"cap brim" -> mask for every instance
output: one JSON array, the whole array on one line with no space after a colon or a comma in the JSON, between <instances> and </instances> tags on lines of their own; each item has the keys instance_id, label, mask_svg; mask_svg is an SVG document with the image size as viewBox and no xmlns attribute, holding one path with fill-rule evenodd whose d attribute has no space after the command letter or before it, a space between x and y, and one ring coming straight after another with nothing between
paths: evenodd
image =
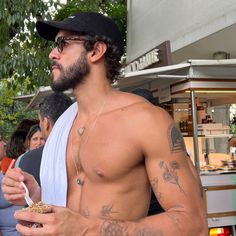
<instances>
[{"instance_id":1,"label":"cap brim","mask_svg":"<svg viewBox=\"0 0 236 236\"><path fill-rule=\"evenodd\" d=\"M54 41L55 40L55 36L56 36L59 30L58 25L57 27L57 22L49 22L37 21L36 26L37 31L39 35L45 39L50 41Z\"/></svg>"},{"instance_id":2,"label":"cap brim","mask_svg":"<svg viewBox=\"0 0 236 236\"><path fill-rule=\"evenodd\" d=\"M51 22L37 21L36 24L36 28L39 35L45 39L50 41L54 41L57 34L59 30L75 31L74 30L74 29L67 26L69 25L62 22L50 21Z\"/></svg>"}]
</instances>

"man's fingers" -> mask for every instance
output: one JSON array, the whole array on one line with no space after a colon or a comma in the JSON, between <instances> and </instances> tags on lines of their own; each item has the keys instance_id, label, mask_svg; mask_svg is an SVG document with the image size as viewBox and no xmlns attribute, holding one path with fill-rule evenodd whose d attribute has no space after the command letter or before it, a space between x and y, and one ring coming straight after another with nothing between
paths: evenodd
<instances>
[{"instance_id":1,"label":"man's fingers","mask_svg":"<svg viewBox=\"0 0 236 236\"><path fill-rule=\"evenodd\" d=\"M2 183L2 188L4 192L6 188L14 188L23 189L23 186L21 186L20 182L10 178L7 177L3 178Z\"/></svg>"},{"instance_id":2,"label":"man's fingers","mask_svg":"<svg viewBox=\"0 0 236 236\"><path fill-rule=\"evenodd\" d=\"M45 229L43 228L30 228L26 226L20 225L22 224L17 224L16 227L17 231L22 235L28 236L31 235L29 236L39 235L37 236L43 235L45 236L46 235L45 233Z\"/></svg>"},{"instance_id":3,"label":"man's fingers","mask_svg":"<svg viewBox=\"0 0 236 236\"><path fill-rule=\"evenodd\" d=\"M24 181L24 172L19 168L14 169L13 167L13 169L9 169L6 173L4 177L4 178L6 177L12 179L14 179L20 181Z\"/></svg>"},{"instance_id":4,"label":"man's fingers","mask_svg":"<svg viewBox=\"0 0 236 236\"><path fill-rule=\"evenodd\" d=\"M15 201L18 200L23 200L24 198L24 194L13 194L15 195L8 194L4 194L4 198L8 201L13 204L15 204Z\"/></svg>"},{"instance_id":5,"label":"man's fingers","mask_svg":"<svg viewBox=\"0 0 236 236\"><path fill-rule=\"evenodd\" d=\"M15 212L14 217L19 221L25 221L32 222L36 223L43 224L53 223L53 218L55 214L51 213L44 214L32 212L24 211L20 210Z\"/></svg>"}]
</instances>

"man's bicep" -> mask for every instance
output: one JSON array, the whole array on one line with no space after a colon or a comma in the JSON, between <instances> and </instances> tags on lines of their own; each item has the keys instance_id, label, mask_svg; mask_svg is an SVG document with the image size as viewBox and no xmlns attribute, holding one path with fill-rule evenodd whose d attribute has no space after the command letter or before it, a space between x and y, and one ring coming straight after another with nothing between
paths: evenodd
<instances>
[{"instance_id":1,"label":"man's bicep","mask_svg":"<svg viewBox=\"0 0 236 236\"><path fill-rule=\"evenodd\" d=\"M181 134L177 128L176 128L172 122L165 127L167 128L163 128L162 136L161 138L157 137L158 143L156 143L156 148L151 148L150 146L150 151L146 160L146 165L147 171L152 188L158 200L162 207L166 210L177 207L178 204L179 208L189 197L190 191L190 186L195 183L195 178L194 180L187 163L187 157L184 142Z\"/></svg>"},{"instance_id":2,"label":"man's bicep","mask_svg":"<svg viewBox=\"0 0 236 236\"><path fill-rule=\"evenodd\" d=\"M150 174L150 181L153 191L162 207L166 210L175 206L177 202L183 202L187 195L188 191L188 187L185 182L186 180L184 177L185 175L181 169L183 168L182 163L176 160L167 161L163 160L160 160L157 167L155 168L156 170L152 170L152 174ZM156 175L154 172L156 171Z\"/></svg>"}]
</instances>

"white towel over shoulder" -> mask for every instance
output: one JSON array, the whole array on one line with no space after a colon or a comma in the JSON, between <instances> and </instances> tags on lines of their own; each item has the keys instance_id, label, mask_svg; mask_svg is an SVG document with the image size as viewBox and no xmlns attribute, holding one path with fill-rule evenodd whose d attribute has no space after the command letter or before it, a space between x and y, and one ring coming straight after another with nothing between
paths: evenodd
<instances>
[{"instance_id":1,"label":"white towel over shoulder","mask_svg":"<svg viewBox=\"0 0 236 236\"><path fill-rule=\"evenodd\" d=\"M69 133L72 125L77 113L78 109L78 104L74 103L61 115L55 124L47 140L43 151L41 164L40 169L41 191L42 201L45 203L60 206L66 206L67 188L67 183L66 160L66 150L68 138Z\"/></svg>"}]
</instances>

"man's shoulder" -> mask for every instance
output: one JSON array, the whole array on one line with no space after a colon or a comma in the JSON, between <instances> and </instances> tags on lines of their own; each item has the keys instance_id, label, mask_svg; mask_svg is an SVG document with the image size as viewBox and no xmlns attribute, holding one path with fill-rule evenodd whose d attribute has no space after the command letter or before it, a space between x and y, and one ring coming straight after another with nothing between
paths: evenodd
<instances>
[{"instance_id":1,"label":"man's shoulder","mask_svg":"<svg viewBox=\"0 0 236 236\"><path fill-rule=\"evenodd\" d=\"M42 146L38 148L28 152L23 155L20 162L19 166L21 167L21 165L25 162L31 161L32 162L36 159L40 158L41 159L42 154L44 146Z\"/></svg>"},{"instance_id":2,"label":"man's shoulder","mask_svg":"<svg viewBox=\"0 0 236 236\"><path fill-rule=\"evenodd\" d=\"M44 146L41 146L37 148L24 154L25 155L21 158L27 157L36 156L34 155L42 154Z\"/></svg>"}]
</instances>

